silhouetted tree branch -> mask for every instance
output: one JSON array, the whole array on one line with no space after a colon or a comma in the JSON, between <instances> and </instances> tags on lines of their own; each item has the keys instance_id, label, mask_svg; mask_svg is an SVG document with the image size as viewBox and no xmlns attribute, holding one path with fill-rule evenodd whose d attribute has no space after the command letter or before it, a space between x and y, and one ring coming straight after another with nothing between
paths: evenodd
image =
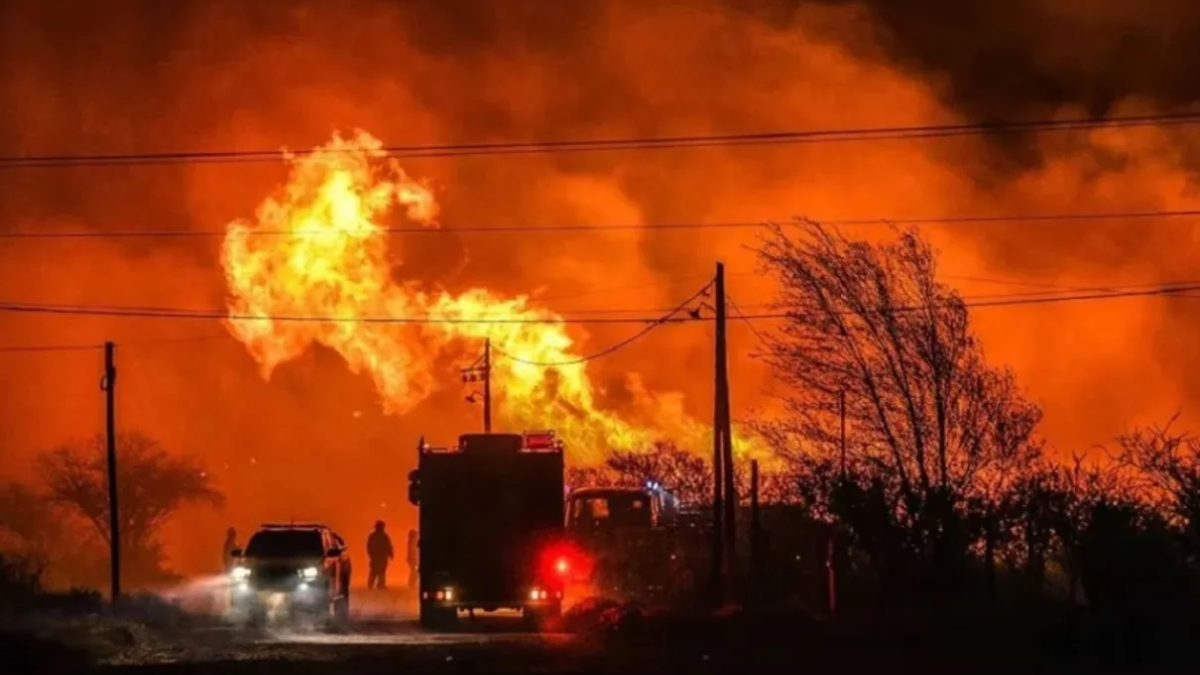
<instances>
[{"instance_id":1,"label":"silhouetted tree branch","mask_svg":"<svg viewBox=\"0 0 1200 675\"><path fill-rule=\"evenodd\" d=\"M1135 473L1135 480L1142 496L1189 530L1195 543L1200 543L1200 480L1200 439L1192 434L1172 431L1177 415L1164 426L1152 426L1134 430L1118 438L1120 449L1116 459Z\"/></svg>"},{"instance_id":2,"label":"silhouetted tree branch","mask_svg":"<svg viewBox=\"0 0 1200 675\"><path fill-rule=\"evenodd\" d=\"M666 442L659 442L649 449L612 453L600 467L575 467L568 469L567 482L569 487L597 486L641 487L648 481L654 481L662 486L684 505L693 507L712 503L712 476L711 463L705 458ZM796 491L791 477L764 468L760 468L760 500L764 503L781 503L796 500ZM735 481L741 503L749 503L750 472L748 460L738 459L735 463Z\"/></svg>"},{"instance_id":3,"label":"silhouetted tree branch","mask_svg":"<svg viewBox=\"0 0 1200 675\"><path fill-rule=\"evenodd\" d=\"M1011 373L987 365L978 342L968 329L968 310L956 292L936 280L936 252L913 230L899 231L895 240L881 244L853 240L811 221L792 232L773 226L758 251L766 271L780 279L779 306L788 316L771 337L765 358L786 386L786 419L760 426L759 431L770 436L797 472L834 485L825 504L812 507L853 523L864 546L880 554L904 550L944 571L967 552L998 512L1004 497L1039 453L1030 440L1042 413L1022 396ZM847 423L846 482L841 481L838 401L844 393Z\"/></svg>"},{"instance_id":4,"label":"silhouetted tree branch","mask_svg":"<svg viewBox=\"0 0 1200 675\"><path fill-rule=\"evenodd\" d=\"M204 503L219 506L224 500L196 459L169 454L157 441L135 431L118 437L118 491L123 550L158 554L156 537L161 528L179 508L187 504ZM85 519L105 542L109 540L109 527L105 441L102 435L43 452L37 457L36 464L49 498Z\"/></svg>"}]
</instances>

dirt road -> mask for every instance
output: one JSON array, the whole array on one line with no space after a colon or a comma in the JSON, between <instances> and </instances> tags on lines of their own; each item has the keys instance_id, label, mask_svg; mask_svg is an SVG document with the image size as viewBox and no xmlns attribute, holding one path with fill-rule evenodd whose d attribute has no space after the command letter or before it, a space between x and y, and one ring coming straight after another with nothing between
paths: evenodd
<instances>
[{"instance_id":1,"label":"dirt road","mask_svg":"<svg viewBox=\"0 0 1200 675\"><path fill-rule=\"evenodd\" d=\"M583 673L675 673L794 672L813 669L877 673L911 665L924 673L972 671L1012 669L998 660L951 656L949 645L922 647L905 638L883 640L845 633L828 625L795 616L723 619L703 616L593 623L574 633L528 634L518 616L483 616L473 621L464 619L453 633L430 633L419 628L412 607L392 596L358 597L350 622L336 627L304 627L282 617L261 628L241 628L222 621L202 620L171 626L136 624L114 625L107 619L94 624L91 640L69 640L88 654L88 666L81 660L32 659L33 667L11 672L190 673L205 675L252 673L315 675L326 673L369 675L376 673ZM20 637L7 643L20 647L31 643Z\"/></svg>"}]
</instances>

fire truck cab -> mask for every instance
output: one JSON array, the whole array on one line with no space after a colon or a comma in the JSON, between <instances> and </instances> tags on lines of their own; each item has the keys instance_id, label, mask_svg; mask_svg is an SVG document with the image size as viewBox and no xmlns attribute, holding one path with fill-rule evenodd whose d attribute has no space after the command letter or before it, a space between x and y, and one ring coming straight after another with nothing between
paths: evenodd
<instances>
[{"instance_id":1,"label":"fire truck cab","mask_svg":"<svg viewBox=\"0 0 1200 675\"><path fill-rule=\"evenodd\" d=\"M419 507L419 560L420 620L425 628L451 628L456 624L459 610L519 609L534 626L560 616L568 564L564 552L564 470L563 447L552 431L519 433L462 434L455 448L433 448L420 440L418 466L409 476L409 500Z\"/></svg>"},{"instance_id":2,"label":"fire truck cab","mask_svg":"<svg viewBox=\"0 0 1200 675\"><path fill-rule=\"evenodd\" d=\"M644 488L612 487L590 487L575 489L568 497L568 529L574 533L584 534L593 532L657 527L669 512L669 507L661 494L655 490L653 484L649 484Z\"/></svg>"},{"instance_id":3,"label":"fire truck cab","mask_svg":"<svg viewBox=\"0 0 1200 675\"><path fill-rule=\"evenodd\" d=\"M570 539L588 565L571 579L586 582L597 592L620 599L652 599L663 594L671 574L671 562L677 559L673 549L675 544L671 527L674 523L675 505L673 497L653 481L647 481L643 487L584 487L572 491L567 498L567 528Z\"/></svg>"}]
</instances>

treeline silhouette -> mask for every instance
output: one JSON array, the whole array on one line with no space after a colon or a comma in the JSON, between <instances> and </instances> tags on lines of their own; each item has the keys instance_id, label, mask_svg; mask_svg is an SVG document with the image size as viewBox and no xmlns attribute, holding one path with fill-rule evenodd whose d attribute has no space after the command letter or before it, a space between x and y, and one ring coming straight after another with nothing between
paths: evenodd
<instances>
[{"instance_id":1,"label":"treeline silhouette","mask_svg":"<svg viewBox=\"0 0 1200 675\"><path fill-rule=\"evenodd\" d=\"M969 325L968 308L955 290L937 280L937 252L913 229L899 229L886 241L853 240L816 222L771 227L758 248L763 271L780 281L779 305L789 317L770 331L759 331L758 355L772 367L785 413L750 425L773 451L764 458L761 500L802 515L806 526L780 519L764 536L768 543L802 534L809 539L786 553L812 560L791 574L811 576L808 607L829 612L835 594L837 618L926 629L963 643L975 633L1023 632L1033 643L1110 658L1139 659L1184 645L1195 630L1200 549L1200 438L1174 430L1177 422L1130 431L1104 450L1079 457L1049 449L1036 433L1042 411L1026 398L1011 371L990 364ZM637 485L653 479L703 513L711 499L711 470L704 458L664 445L650 451L618 452L605 466L577 472L571 482ZM747 501L747 456L737 466L739 495ZM835 571L834 590L823 589L822 569L827 562ZM788 594L770 591L756 597L783 598ZM764 581L746 578L745 589Z\"/></svg>"}]
</instances>

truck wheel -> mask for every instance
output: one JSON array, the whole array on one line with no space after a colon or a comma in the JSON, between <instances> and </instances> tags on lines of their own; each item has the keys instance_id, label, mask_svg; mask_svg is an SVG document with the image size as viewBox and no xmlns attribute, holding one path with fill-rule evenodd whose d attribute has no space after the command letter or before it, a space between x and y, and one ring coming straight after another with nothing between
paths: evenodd
<instances>
[{"instance_id":1,"label":"truck wheel","mask_svg":"<svg viewBox=\"0 0 1200 675\"><path fill-rule=\"evenodd\" d=\"M420 625L427 630L453 630L457 625L458 616L456 608L446 608L423 602L420 608Z\"/></svg>"},{"instance_id":2,"label":"truck wheel","mask_svg":"<svg viewBox=\"0 0 1200 675\"><path fill-rule=\"evenodd\" d=\"M562 608L561 603L555 603L548 606L536 608L530 607L526 607L523 612L523 617L529 629L539 632L545 632L553 629L557 627L560 621L562 613Z\"/></svg>"},{"instance_id":3,"label":"truck wheel","mask_svg":"<svg viewBox=\"0 0 1200 675\"><path fill-rule=\"evenodd\" d=\"M340 623L344 623L349 620L350 608L350 600L349 593L347 590L346 594L334 601L333 610L334 620Z\"/></svg>"},{"instance_id":4,"label":"truck wheel","mask_svg":"<svg viewBox=\"0 0 1200 675\"><path fill-rule=\"evenodd\" d=\"M264 603L255 601L247 604L244 615L246 625L250 627L262 627L267 623L268 613L268 606Z\"/></svg>"}]
</instances>

